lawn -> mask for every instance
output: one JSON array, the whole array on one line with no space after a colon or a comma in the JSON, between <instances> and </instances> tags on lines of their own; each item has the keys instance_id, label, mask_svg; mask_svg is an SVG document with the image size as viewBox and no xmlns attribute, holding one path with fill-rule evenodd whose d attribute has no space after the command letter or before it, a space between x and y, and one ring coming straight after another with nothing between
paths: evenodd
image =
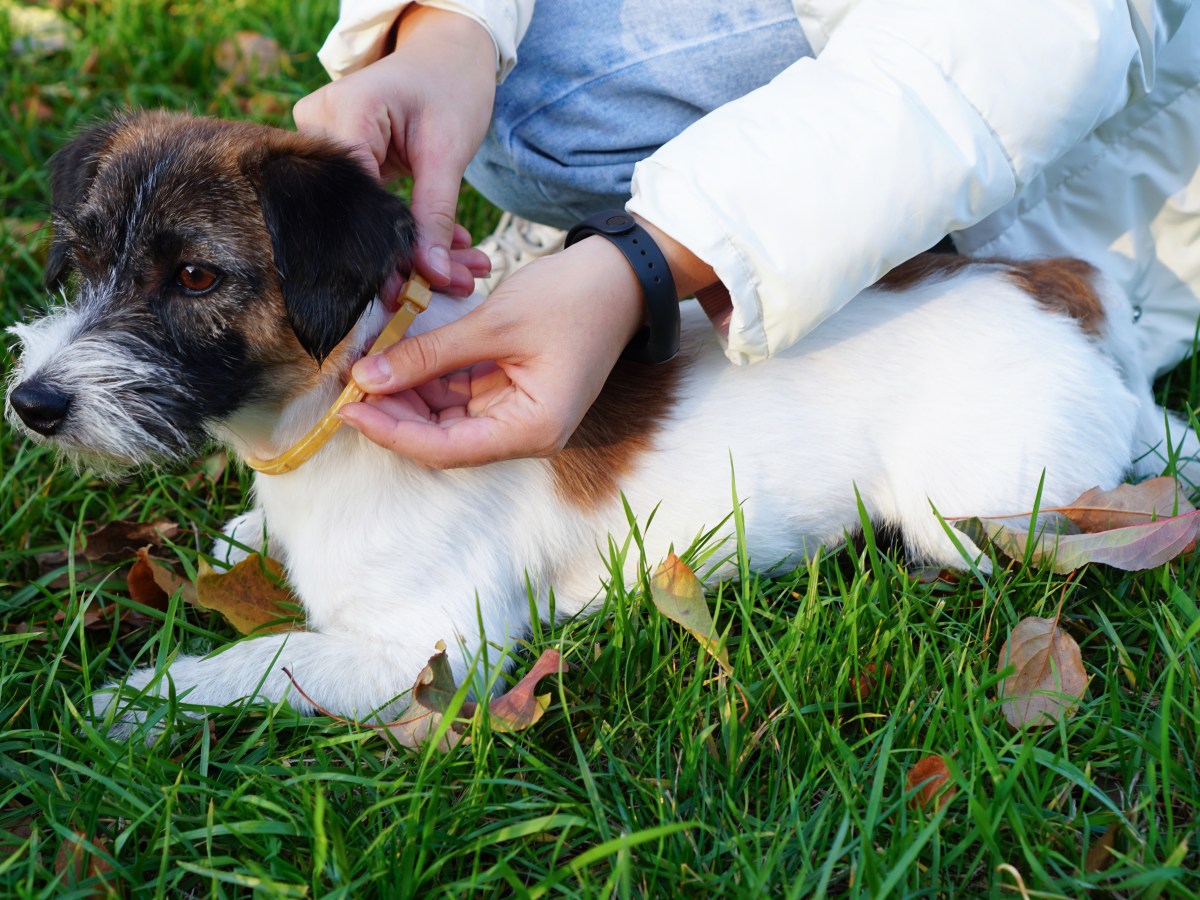
<instances>
[{"instance_id":1,"label":"lawn","mask_svg":"<svg viewBox=\"0 0 1200 900\"><path fill-rule=\"evenodd\" d=\"M173 473L143 473L113 485L65 466L0 426L0 897L135 896L677 896L1064 896L1195 897L1200 890L1200 559L1193 556L1133 575L1093 566L1068 576L1000 557L992 577L929 582L909 577L902 556L872 534L781 579L756 578L753 560L742 559L742 578L708 595L733 668L729 679L692 637L658 613L646 588L610 590L601 615L536 627L514 670L518 678L544 649L560 650L571 670L542 682L552 699L544 719L519 734L496 733L481 717L452 751L397 749L375 732L328 718L300 718L285 707L211 710L207 720L181 719L148 744L114 742L96 730L87 713L90 692L134 666L219 647L236 636L220 616L174 600L165 611L140 606L125 585L130 555L94 566L76 556L88 536L108 522L169 520L181 527L160 553L191 573L223 521L245 508L248 476L207 458ZM290 103L324 81L315 53L334 18L335 0L57 0L68 24L57 50L17 49L0 0L0 44L8 54L0 104L0 326L45 306L40 274L47 238L47 158L80 124L120 106L162 107L290 125ZM1000 647L1022 617L1054 616L1061 603L1063 628L1078 641L1090 682L1076 713L1051 727L1016 731L1003 719L997 694ZM931 753L944 758L955 793L939 810L912 802L908 771ZM240 30L273 37L283 54L260 65L230 64L228 40ZM1197 395L1198 369L1186 364L1159 386L1176 407ZM467 190L461 218L480 237L499 215ZM930 420L930 440L955 423Z\"/></svg>"}]
</instances>

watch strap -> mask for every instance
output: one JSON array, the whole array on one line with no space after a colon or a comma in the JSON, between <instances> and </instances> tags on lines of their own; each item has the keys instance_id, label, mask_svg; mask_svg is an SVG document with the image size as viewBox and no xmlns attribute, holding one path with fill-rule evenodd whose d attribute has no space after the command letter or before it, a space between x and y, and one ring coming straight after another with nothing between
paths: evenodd
<instances>
[{"instance_id":1,"label":"watch strap","mask_svg":"<svg viewBox=\"0 0 1200 900\"><path fill-rule=\"evenodd\" d=\"M665 257L650 235L633 217L621 210L610 210L589 216L568 231L564 246L569 246L592 235L604 237L622 251L632 268L642 290L648 322L641 327L622 353L623 358L654 364L668 361L678 352L680 339L680 314L675 284Z\"/></svg>"}]
</instances>

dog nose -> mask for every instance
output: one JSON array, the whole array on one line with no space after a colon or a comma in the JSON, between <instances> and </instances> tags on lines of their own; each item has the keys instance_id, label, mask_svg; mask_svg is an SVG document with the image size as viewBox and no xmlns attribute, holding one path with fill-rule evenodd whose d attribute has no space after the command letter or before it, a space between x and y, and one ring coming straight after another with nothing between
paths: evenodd
<instances>
[{"instance_id":1,"label":"dog nose","mask_svg":"<svg viewBox=\"0 0 1200 900\"><path fill-rule=\"evenodd\" d=\"M38 381L28 381L15 388L9 396L10 405L25 424L34 431L45 436L50 436L56 433L65 420L71 403L71 396L59 389Z\"/></svg>"}]
</instances>

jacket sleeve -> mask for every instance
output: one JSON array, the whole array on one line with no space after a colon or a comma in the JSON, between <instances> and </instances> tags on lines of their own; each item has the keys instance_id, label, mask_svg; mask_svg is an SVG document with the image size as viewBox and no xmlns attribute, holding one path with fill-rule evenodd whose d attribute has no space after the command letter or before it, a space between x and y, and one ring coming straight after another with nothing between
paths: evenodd
<instances>
[{"instance_id":1,"label":"jacket sleeve","mask_svg":"<svg viewBox=\"0 0 1200 900\"><path fill-rule=\"evenodd\" d=\"M317 56L333 80L366 66L380 58L394 21L408 4L405 0L341 0L338 21ZM497 82L503 81L516 62L517 47L529 24L535 0L421 0L422 5L454 12L467 16L478 22L487 30L495 45L497 57Z\"/></svg>"},{"instance_id":2,"label":"jacket sleeve","mask_svg":"<svg viewBox=\"0 0 1200 900\"><path fill-rule=\"evenodd\" d=\"M974 224L1012 199L1026 183L1110 116L1151 90L1156 52L1176 29L1190 4L1123 0L865 0L826 30L820 21L800 16L819 56L796 62L767 85L710 113L636 167L630 207L710 263L734 300L726 355L739 364L757 361L792 344L893 266L934 244L943 234Z\"/></svg>"}]
</instances>

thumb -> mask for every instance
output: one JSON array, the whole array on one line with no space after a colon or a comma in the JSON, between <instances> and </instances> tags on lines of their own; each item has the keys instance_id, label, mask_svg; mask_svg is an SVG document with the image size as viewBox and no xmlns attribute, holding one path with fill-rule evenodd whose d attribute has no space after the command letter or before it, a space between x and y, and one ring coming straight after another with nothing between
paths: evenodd
<instances>
[{"instance_id":1,"label":"thumb","mask_svg":"<svg viewBox=\"0 0 1200 900\"><path fill-rule=\"evenodd\" d=\"M396 393L477 363L494 359L496 354L486 339L487 330L481 327L477 310L449 324L425 333L406 338L379 353L368 356L358 361L352 369L352 377L366 392L375 394Z\"/></svg>"}]
</instances>

